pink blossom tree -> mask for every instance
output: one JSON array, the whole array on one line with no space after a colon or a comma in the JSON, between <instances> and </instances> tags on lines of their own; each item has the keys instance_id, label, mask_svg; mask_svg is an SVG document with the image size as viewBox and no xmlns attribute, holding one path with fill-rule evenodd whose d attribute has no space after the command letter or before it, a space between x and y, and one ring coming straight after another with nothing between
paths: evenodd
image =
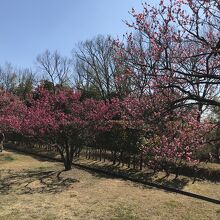
<instances>
[{"instance_id":1,"label":"pink blossom tree","mask_svg":"<svg viewBox=\"0 0 220 220\"><path fill-rule=\"evenodd\" d=\"M119 84L126 80L132 81L133 85L132 101L128 99L127 104L128 114L124 116L128 118L129 123L137 124L137 122L142 123L146 138L147 143L142 146L147 155L151 157L149 164L159 168L165 160L165 164L170 161L180 164L189 161L196 162L195 157L195 152L203 147L206 142L206 134L214 127L210 123L202 119L201 115L208 106L220 106L218 99L220 80L220 74L219 63L220 37L219 33L220 27L220 6L219 1L214 0L210 1L203 0L193 1L189 0L165 1L161 0L159 6L152 6L146 3L143 4L143 11L139 13L132 9L131 14L134 19L134 23L126 23L136 32L125 35L126 41L114 40L115 57L120 65L123 65L126 69L118 79Z\"/></svg>"},{"instance_id":2,"label":"pink blossom tree","mask_svg":"<svg viewBox=\"0 0 220 220\"><path fill-rule=\"evenodd\" d=\"M71 169L71 167L74 155L80 150L82 146L83 140L82 136L85 123L84 119L82 117L83 110L82 105L80 101L80 94L68 89L64 90L60 90L55 93L52 93L40 86L33 92L32 97L28 100L28 104L26 116L23 121L22 126L22 133L26 136L33 137L42 142L52 146L56 148L59 152L64 163L65 170Z\"/></svg>"},{"instance_id":3,"label":"pink blossom tree","mask_svg":"<svg viewBox=\"0 0 220 220\"><path fill-rule=\"evenodd\" d=\"M21 126L22 121L25 115L26 109L25 105L23 103L19 98L8 92L1 90L0 91L0 132L4 133L8 134L6 133L20 132Z\"/></svg>"},{"instance_id":4,"label":"pink blossom tree","mask_svg":"<svg viewBox=\"0 0 220 220\"><path fill-rule=\"evenodd\" d=\"M132 33L127 35L127 40L124 44L118 40L115 41L117 58L119 57L122 64L126 65L128 70L122 78L130 78L134 83L139 95L151 91L152 82L156 81L158 87L178 92L181 95L172 102L173 108L177 108L183 105L196 105L201 114L206 106L212 105L216 106L220 105L216 98L219 94L220 74L219 64L220 58L219 54L220 46L220 37L219 33L220 25L220 8L219 1L215 0L208 1L204 0L174 0L165 1L161 0L159 6L152 6L147 3L143 4L143 11L139 13L132 9L131 14L134 19L134 23L127 23L127 25L134 29L138 34L138 38ZM197 119L200 120L200 115Z\"/></svg>"},{"instance_id":5,"label":"pink blossom tree","mask_svg":"<svg viewBox=\"0 0 220 220\"><path fill-rule=\"evenodd\" d=\"M2 152L3 148L3 144L6 134L6 137L10 135L11 137L16 134L20 133L22 121L25 115L26 108L22 101L17 97L8 92L4 91L5 90L0 90L0 146Z\"/></svg>"}]
</instances>

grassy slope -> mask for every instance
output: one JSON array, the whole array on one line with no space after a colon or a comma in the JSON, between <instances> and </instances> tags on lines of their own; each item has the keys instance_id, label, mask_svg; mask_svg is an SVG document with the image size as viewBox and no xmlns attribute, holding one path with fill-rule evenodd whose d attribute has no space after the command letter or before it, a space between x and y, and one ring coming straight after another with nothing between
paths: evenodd
<instances>
[{"instance_id":1,"label":"grassy slope","mask_svg":"<svg viewBox=\"0 0 220 220\"><path fill-rule=\"evenodd\" d=\"M57 177L57 173L63 168L62 164L40 160L37 158L9 152L0 154L0 220L29 219L48 219L101 219L105 220L112 219L118 220L127 219L149 219L153 220L160 219L201 219L220 219L220 206L179 195L135 184L129 181L125 181L117 179L112 179L95 173L77 169L76 168L71 171L63 172ZM205 193L214 195L220 199L220 185L207 182L197 182L196 185L189 182L183 187L194 188Z\"/></svg>"}]
</instances>

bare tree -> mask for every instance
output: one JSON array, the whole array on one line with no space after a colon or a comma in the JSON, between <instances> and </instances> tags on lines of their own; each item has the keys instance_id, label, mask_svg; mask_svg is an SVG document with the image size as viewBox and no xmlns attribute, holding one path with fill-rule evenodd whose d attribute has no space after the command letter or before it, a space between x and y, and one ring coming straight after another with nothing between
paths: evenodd
<instances>
[{"instance_id":1,"label":"bare tree","mask_svg":"<svg viewBox=\"0 0 220 220\"><path fill-rule=\"evenodd\" d=\"M66 57L61 56L59 52L55 51L52 53L48 50L45 51L45 52L37 56L37 63L45 78L50 80L55 88L56 85L62 86L60 87L66 86L70 84L70 80L72 68L72 61Z\"/></svg>"},{"instance_id":2,"label":"bare tree","mask_svg":"<svg viewBox=\"0 0 220 220\"><path fill-rule=\"evenodd\" d=\"M74 56L75 72L77 73L76 80L76 84L79 89L86 90L95 90L98 96L104 100L111 99L112 96L116 95L120 96L122 92L122 88L116 85L118 84L116 82L118 74L119 76L121 70L115 61L114 56L114 51L112 47L112 42L109 36L105 37L100 35L95 38L91 40L88 40L79 44L77 50L73 51Z\"/></svg>"},{"instance_id":3,"label":"bare tree","mask_svg":"<svg viewBox=\"0 0 220 220\"><path fill-rule=\"evenodd\" d=\"M12 91L10 92L14 91L15 87L16 87L17 79L16 69L11 65L13 64L7 63L2 67L0 67L0 87L5 90L8 91Z\"/></svg>"},{"instance_id":4,"label":"bare tree","mask_svg":"<svg viewBox=\"0 0 220 220\"><path fill-rule=\"evenodd\" d=\"M31 69L25 68L27 69L19 69L17 75L17 85L15 91L17 95L24 99L26 99L27 96L38 83L38 81L35 73L33 73Z\"/></svg>"},{"instance_id":5,"label":"bare tree","mask_svg":"<svg viewBox=\"0 0 220 220\"><path fill-rule=\"evenodd\" d=\"M10 63L6 63L3 67L0 67L0 88L8 92L12 92L12 93L16 94L22 98L25 99L28 93L36 86L38 82L37 79L36 74L34 74L32 70L28 68L20 69L22 68L19 69L15 67L11 64Z\"/></svg>"}]
</instances>

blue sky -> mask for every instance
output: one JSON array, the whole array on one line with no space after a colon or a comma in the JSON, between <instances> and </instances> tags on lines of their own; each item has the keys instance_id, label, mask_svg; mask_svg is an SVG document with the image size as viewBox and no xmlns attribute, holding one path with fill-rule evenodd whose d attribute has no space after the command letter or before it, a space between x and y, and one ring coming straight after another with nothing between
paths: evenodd
<instances>
[{"instance_id":1,"label":"blue sky","mask_svg":"<svg viewBox=\"0 0 220 220\"><path fill-rule=\"evenodd\" d=\"M62 55L69 56L71 55L71 51L79 41L83 41L91 38L99 34L105 35L109 34L115 37L119 36L120 37L127 31L129 31L128 27L123 23L123 20L131 21L131 17L128 12L133 7L138 10L141 10L142 6L141 7L142 0L0 0L0 65L3 65L7 61L18 67L33 67L35 66L34 62L37 55L48 49L52 51L57 49Z\"/></svg>"}]
</instances>

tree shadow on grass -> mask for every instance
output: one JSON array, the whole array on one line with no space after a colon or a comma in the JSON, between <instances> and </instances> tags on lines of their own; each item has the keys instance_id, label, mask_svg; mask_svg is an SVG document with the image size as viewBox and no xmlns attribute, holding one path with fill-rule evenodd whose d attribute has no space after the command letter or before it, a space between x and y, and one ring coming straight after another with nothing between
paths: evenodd
<instances>
[{"instance_id":1,"label":"tree shadow on grass","mask_svg":"<svg viewBox=\"0 0 220 220\"><path fill-rule=\"evenodd\" d=\"M90 173L94 176L100 178L107 178L116 179L120 178L127 181L132 180L135 182L134 184L136 187L137 183L143 183L147 188L151 188L153 187L147 184L150 183L154 183L162 186L175 188L180 190L184 188L189 182L193 182L193 178L186 177L180 176L176 178L169 176L168 178L165 174L164 176L159 175L151 170L146 171L142 172L142 171L138 172L137 170L131 168L129 169L118 169L118 168L111 165L107 165L103 164L100 166L98 166L98 162L96 167L96 163L88 164L87 164L87 167L89 167L89 169L85 167L80 167L80 169L82 169Z\"/></svg>"},{"instance_id":2,"label":"tree shadow on grass","mask_svg":"<svg viewBox=\"0 0 220 220\"><path fill-rule=\"evenodd\" d=\"M155 173L151 170L144 171L140 171L140 172L136 169L129 168L125 169L120 169L120 166L116 165L108 164L106 164L100 161L92 161L91 163L87 162L86 167L77 167L84 170L90 173L94 176L100 178L121 178L125 180L128 178L134 179L135 180L139 180L143 182L147 182L159 184L163 186L172 187L176 189L183 189L185 185L186 185L190 182L194 182L194 178L187 177L171 178L166 176L158 178L156 173ZM57 174L54 174L52 170L50 174L50 172L47 174L42 173L42 175L49 175L49 177L47 178L42 178L47 182L41 181L40 182L43 186L42 185L41 191L49 191L47 192L53 191L51 192L56 191L56 188L61 188L56 185L58 184L56 178L53 177ZM30 156L40 161L51 161L55 161L48 158L46 158L40 157L36 155L32 155ZM16 150L16 153L24 155L26 153L22 152L17 152ZM26 186L27 192L30 184L33 185L32 182ZM1 181L0 183L0 194L1 192ZM49 190L48 187L43 187L44 185L49 186ZM32 175L30 170L29 172L31 176ZM34 183L38 180L33 180ZM41 175L39 175L39 178L41 178ZM52 184L49 184L51 180ZM65 184L65 179L64 181L64 186ZM100 171L104 171L105 172L100 172ZM150 186L147 187L151 188ZM33 191L33 188L32 190L29 191ZM29 155L28 152L27 155ZM87 169L90 168L92 169Z\"/></svg>"},{"instance_id":3,"label":"tree shadow on grass","mask_svg":"<svg viewBox=\"0 0 220 220\"><path fill-rule=\"evenodd\" d=\"M180 190L184 188L184 186L186 186L190 181L193 182L193 180L190 180L192 179L181 177L183 178L160 178L155 180L154 182L156 183L164 186L173 188L178 189Z\"/></svg>"},{"instance_id":4,"label":"tree shadow on grass","mask_svg":"<svg viewBox=\"0 0 220 220\"><path fill-rule=\"evenodd\" d=\"M10 170L1 170L0 173L0 194L7 194L11 193L22 194L47 193L59 193L67 189L75 183L80 181L75 179L67 177L64 177L64 175L62 175L62 171L47 170L39 169L37 170L24 170L17 172Z\"/></svg>"}]
</instances>

